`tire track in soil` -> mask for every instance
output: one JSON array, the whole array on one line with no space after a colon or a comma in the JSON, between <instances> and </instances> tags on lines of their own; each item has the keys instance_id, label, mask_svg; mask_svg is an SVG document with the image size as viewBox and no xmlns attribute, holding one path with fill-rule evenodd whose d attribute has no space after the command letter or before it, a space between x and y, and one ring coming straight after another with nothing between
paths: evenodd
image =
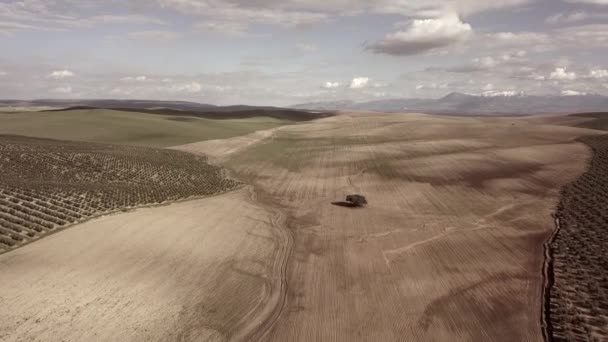
<instances>
[{"instance_id":1,"label":"tire track in soil","mask_svg":"<svg viewBox=\"0 0 608 342\"><path fill-rule=\"evenodd\" d=\"M242 327L238 333L232 336L231 340L238 341L259 341L269 332L282 313L285 307L287 296L287 269L290 257L292 253L294 237L292 232L288 227L288 216L283 208L273 202L271 198L264 192L258 188L252 185L250 189L250 195L249 200L256 204L272 212L271 224L279 235L278 252L274 262L272 276L276 276L276 281L270 283L270 288L267 294L267 298L261 300L259 306L253 309L251 313L254 316L248 319L249 314L242 320L246 321L246 325Z\"/></svg>"},{"instance_id":2,"label":"tire track in soil","mask_svg":"<svg viewBox=\"0 0 608 342\"><path fill-rule=\"evenodd\" d=\"M223 158L216 156L208 159L209 164L220 166L225 170L227 178L231 178L249 185L249 201L273 213L270 223L277 233L279 240L277 246L279 250L273 264L271 278L276 278L268 281L269 287L257 306L243 316L241 321L243 326L239 328L237 332L229 338L233 341L258 341L264 338L284 311L287 299L287 271L289 262L293 249L294 237L288 223L290 219L286 208L284 208L258 186L241 176L224 164L228 157L236 152L262 142L268 139L273 139L275 133L280 127L273 129L255 132L251 135L261 135L260 139L247 143L243 146L233 146L231 150L222 154ZM195 150L184 150L196 154L201 154Z\"/></svg>"}]
</instances>

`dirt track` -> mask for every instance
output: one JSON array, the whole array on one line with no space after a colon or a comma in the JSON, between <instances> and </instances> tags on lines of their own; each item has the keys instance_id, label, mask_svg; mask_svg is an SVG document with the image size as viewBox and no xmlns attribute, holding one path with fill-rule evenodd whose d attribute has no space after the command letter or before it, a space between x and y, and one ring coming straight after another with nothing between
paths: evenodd
<instances>
[{"instance_id":1,"label":"dirt track","mask_svg":"<svg viewBox=\"0 0 608 342\"><path fill-rule=\"evenodd\" d=\"M456 341L489 340L498 341L541 340L542 244L553 228L552 214L561 187L583 172L590 152L574 138L591 131L553 125L562 123L563 118L453 118L419 115L352 114L279 129L269 138L241 149L231 146L235 153L226 156L226 149L218 149L217 154L241 179L251 182L289 211L288 223L295 236L294 253L289 265L287 301L281 315L263 339L276 341L295 340L449 340ZM349 209L329 204L355 191L366 195L370 203L366 209ZM214 155L214 145L199 143L200 151ZM186 150L196 152L197 144L190 144Z\"/></svg>"}]
</instances>

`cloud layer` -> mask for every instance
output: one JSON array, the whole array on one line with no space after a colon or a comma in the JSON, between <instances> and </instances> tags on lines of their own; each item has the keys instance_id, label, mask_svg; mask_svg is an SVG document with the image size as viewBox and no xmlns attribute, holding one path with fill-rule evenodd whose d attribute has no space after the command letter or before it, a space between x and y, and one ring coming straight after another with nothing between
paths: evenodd
<instances>
[{"instance_id":1,"label":"cloud layer","mask_svg":"<svg viewBox=\"0 0 608 342\"><path fill-rule=\"evenodd\" d=\"M302 102L336 100L364 101L381 98L416 97L438 97L454 91L492 96L507 96L521 94L608 94L608 64L603 57L608 51L608 0L439 0L413 1L389 0L229 0L133 0L100 2L96 0L27 0L0 2L0 45L10 47L11 53L0 56L0 93L7 98L75 97L179 99L222 104L242 103L284 105Z\"/></svg>"}]
</instances>

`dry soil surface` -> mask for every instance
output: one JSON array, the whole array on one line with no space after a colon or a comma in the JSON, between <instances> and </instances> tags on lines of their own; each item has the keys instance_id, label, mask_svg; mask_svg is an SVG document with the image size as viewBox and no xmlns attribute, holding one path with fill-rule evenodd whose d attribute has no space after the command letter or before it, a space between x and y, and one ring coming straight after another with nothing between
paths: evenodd
<instances>
[{"instance_id":1,"label":"dry soil surface","mask_svg":"<svg viewBox=\"0 0 608 342\"><path fill-rule=\"evenodd\" d=\"M215 197L109 216L84 223L0 256L0 341L137 341L196 340L349 341L540 341L543 244L554 227L551 216L561 187L583 173L591 152L573 139L595 131L561 126L563 119L552 117L535 118L502 118L444 117L413 114L344 114L334 117L255 134L242 138L188 145L183 150L208 153L230 168L236 176L254 185L255 191L245 189ZM361 210L330 205L352 193L365 194L370 204Z\"/></svg>"},{"instance_id":2,"label":"dry soil surface","mask_svg":"<svg viewBox=\"0 0 608 342\"><path fill-rule=\"evenodd\" d=\"M281 261L289 244L284 229L276 229L283 219L280 213L257 204L250 189L241 189L225 195L102 217L76 226L0 256L0 341L221 341L244 336L275 309L279 298Z\"/></svg>"},{"instance_id":3,"label":"dry soil surface","mask_svg":"<svg viewBox=\"0 0 608 342\"><path fill-rule=\"evenodd\" d=\"M552 215L559 196L559 189L583 172L590 157L589 149L573 140L579 136L598 132L564 126L564 117L512 118L443 117L412 114L343 114L335 117L273 131L271 135L242 149L234 145L228 150L218 143L200 143L200 151L224 161L240 179L251 183L285 209L288 214L287 225L294 235L294 249L288 265L286 302L275 319L258 332L266 341L439 341L542 341L541 327L543 244L554 227ZM366 208L354 209L330 205L352 192L367 196L369 204ZM196 145L188 145L185 150L197 152Z\"/></svg>"}]
</instances>

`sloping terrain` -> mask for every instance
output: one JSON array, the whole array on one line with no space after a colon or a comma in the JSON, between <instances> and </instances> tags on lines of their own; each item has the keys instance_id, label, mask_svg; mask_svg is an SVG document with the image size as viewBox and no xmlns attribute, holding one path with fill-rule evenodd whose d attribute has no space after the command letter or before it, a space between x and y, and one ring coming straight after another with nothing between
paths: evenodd
<instances>
[{"instance_id":1,"label":"sloping terrain","mask_svg":"<svg viewBox=\"0 0 608 342\"><path fill-rule=\"evenodd\" d=\"M225 163L238 177L255 185L258 190L287 210L287 225L294 235L294 249L288 268L286 301L276 318L266 324L256 336L275 341L432 340L471 341L542 341L541 329L543 244L554 228L552 215L559 196L559 189L583 172L590 156L588 149L574 139L594 131L555 125L552 118L533 121L526 118L453 118L422 115L344 114L300 125L282 127L256 143L243 139L244 149L235 145L228 150L215 142L201 142L197 149ZM366 208L354 209L330 205L352 193L364 194L369 202ZM189 144L183 149L195 153L198 144Z\"/></svg>"},{"instance_id":2,"label":"sloping terrain","mask_svg":"<svg viewBox=\"0 0 608 342\"><path fill-rule=\"evenodd\" d=\"M212 195L236 188L240 183L225 177L223 170L206 162L206 158L176 151L159 149L52 140L0 135L0 169L2 173L0 180L0 252L13 248L66 226L100 214L147 204L155 204L198 196Z\"/></svg>"},{"instance_id":3,"label":"sloping terrain","mask_svg":"<svg viewBox=\"0 0 608 342\"><path fill-rule=\"evenodd\" d=\"M594 150L594 155L587 171L575 181L564 187L556 215L558 230L554 238L548 246L550 254L549 281L546 297L547 336L554 341L573 341L578 340L601 341L608 340L608 135L581 138L580 140Z\"/></svg>"},{"instance_id":4,"label":"sloping terrain","mask_svg":"<svg viewBox=\"0 0 608 342\"><path fill-rule=\"evenodd\" d=\"M586 118L590 119L576 125L576 127L586 128L598 130L608 131L608 112L598 112L596 113L588 113L572 114L571 116L579 118Z\"/></svg>"},{"instance_id":5,"label":"sloping terrain","mask_svg":"<svg viewBox=\"0 0 608 342\"><path fill-rule=\"evenodd\" d=\"M270 117L282 120L299 121L305 121L330 116L331 113L267 106L232 105L228 106L221 106L183 101L132 100L92 99L42 99L38 100L0 100L0 113L4 107L8 113L20 108L25 109L29 107L52 111L77 110L110 109L114 110L167 115L190 116L213 119L231 119L265 117Z\"/></svg>"},{"instance_id":6,"label":"sloping terrain","mask_svg":"<svg viewBox=\"0 0 608 342\"><path fill-rule=\"evenodd\" d=\"M159 147L163 147L205 140L229 138L246 134L259 130L268 129L293 122L265 117L257 117L244 119L214 120L189 116L167 115L157 115L144 113L97 109L46 112L30 112L6 114L0 114L0 134L15 134L33 137L67 140Z\"/></svg>"},{"instance_id":7,"label":"sloping terrain","mask_svg":"<svg viewBox=\"0 0 608 342\"><path fill-rule=\"evenodd\" d=\"M255 203L254 194L245 188L222 195L107 216L86 222L0 256L0 340L4 342L23 341L226 341L234 339L246 340L247 332L268 317L268 309L276 306L281 287L280 272L289 240L281 226L281 213Z\"/></svg>"},{"instance_id":8,"label":"sloping terrain","mask_svg":"<svg viewBox=\"0 0 608 342\"><path fill-rule=\"evenodd\" d=\"M217 120L262 118L271 118L279 120L294 121L308 121L333 115L328 112L307 111L291 109L273 108L259 108L243 106L236 106L234 107L220 107L213 109L203 111L187 110L183 110L168 108L146 109L116 108L112 110L127 112L141 113L185 117L193 117ZM84 107L69 107L71 108L48 110L52 112L57 111L89 110L102 109L104 108Z\"/></svg>"}]
</instances>

